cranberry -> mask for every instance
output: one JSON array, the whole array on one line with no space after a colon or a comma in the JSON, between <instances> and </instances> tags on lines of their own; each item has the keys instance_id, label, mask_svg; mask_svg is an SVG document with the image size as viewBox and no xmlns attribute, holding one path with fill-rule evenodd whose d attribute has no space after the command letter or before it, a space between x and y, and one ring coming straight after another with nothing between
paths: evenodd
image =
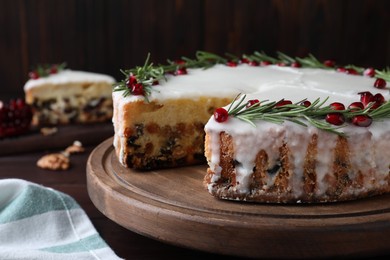
<instances>
[{"instance_id":1,"label":"cranberry","mask_svg":"<svg viewBox=\"0 0 390 260\"><path fill-rule=\"evenodd\" d=\"M261 61L260 64L262 66L267 66L273 64L269 61Z\"/></svg>"},{"instance_id":2,"label":"cranberry","mask_svg":"<svg viewBox=\"0 0 390 260\"><path fill-rule=\"evenodd\" d=\"M183 75L187 74L187 71L185 67L180 67L182 68L178 68L175 72L174 75Z\"/></svg>"},{"instance_id":3,"label":"cranberry","mask_svg":"<svg viewBox=\"0 0 390 260\"><path fill-rule=\"evenodd\" d=\"M329 105L332 110L345 110L345 108L344 104L338 102L334 102Z\"/></svg>"},{"instance_id":4,"label":"cranberry","mask_svg":"<svg viewBox=\"0 0 390 260\"><path fill-rule=\"evenodd\" d=\"M364 70L363 75L366 76L370 77L374 77L376 73L374 68L368 68Z\"/></svg>"},{"instance_id":5,"label":"cranberry","mask_svg":"<svg viewBox=\"0 0 390 260\"><path fill-rule=\"evenodd\" d=\"M335 125L342 125L345 121L345 120L344 116L340 113L329 113L328 115L327 113L325 120L329 123Z\"/></svg>"},{"instance_id":6,"label":"cranberry","mask_svg":"<svg viewBox=\"0 0 390 260\"><path fill-rule=\"evenodd\" d=\"M292 104L292 101L288 100L283 100L279 101L279 102L275 104L275 107L281 107L283 106Z\"/></svg>"},{"instance_id":7,"label":"cranberry","mask_svg":"<svg viewBox=\"0 0 390 260\"><path fill-rule=\"evenodd\" d=\"M334 67L335 65L335 61L331 60L326 60L322 63L326 66L329 67Z\"/></svg>"},{"instance_id":8,"label":"cranberry","mask_svg":"<svg viewBox=\"0 0 390 260\"><path fill-rule=\"evenodd\" d=\"M366 115L357 115L352 118L352 123L357 126L366 127L370 126L371 125L373 120L370 116Z\"/></svg>"},{"instance_id":9,"label":"cranberry","mask_svg":"<svg viewBox=\"0 0 390 260\"><path fill-rule=\"evenodd\" d=\"M131 87L131 93L134 95L144 95L144 86L140 83L135 83L137 84L133 84Z\"/></svg>"},{"instance_id":10,"label":"cranberry","mask_svg":"<svg viewBox=\"0 0 390 260\"><path fill-rule=\"evenodd\" d=\"M292 62L290 66L295 68L299 68L303 66L298 62L296 61L294 62Z\"/></svg>"},{"instance_id":11,"label":"cranberry","mask_svg":"<svg viewBox=\"0 0 390 260\"><path fill-rule=\"evenodd\" d=\"M362 102L355 102L351 103L348 107L348 109L355 111L358 110L363 110L364 108L364 106Z\"/></svg>"},{"instance_id":12,"label":"cranberry","mask_svg":"<svg viewBox=\"0 0 390 260\"><path fill-rule=\"evenodd\" d=\"M369 104L369 103L374 101L373 98L373 96L371 92L365 91L367 92L361 92L357 93L360 94L361 98L360 96L360 101L362 102L365 107Z\"/></svg>"},{"instance_id":13,"label":"cranberry","mask_svg":"<svg viewBox=\"0 0 390 260\"><path fill-rule=\"evenodd\" d=\"M228 61L226 64L227 66L232 67L236 67L237 66L237 62L233 61Z\"/></svg>"},{"instance_id":14,"label":"cranberry","mask_svg":"<svg viewBox=\"0 0 390 260\"><path fill-rule=\"evenodd\" d=\"M36 71L33 71L29 72L29 77L32 79L38 79L40 77L38 72Z\"/></svg>"},{"instance_id":15,"label":"cranberry","mask_svg":"<svg viewBox=\"0 0 390 260\"><path fill-rule=\"evenodd\" d=\"M248 64L251 66L259 66L259 62L255 61L250 61Z\"/></svg>"},{"instance_id":16,"label":"cranberry","mask_svg":"<svg viewBox=\"0 0 390 260\"><path fill-rule=\"evenodd\" d=\"M217 108L214 113L214 117L216 121L220 123L225 122L228 118L228 113L226 109L222 108Z\"/></svg>"},{"instance_id":17,"label":"cranberry","mask_svg":"<svg viewBox=\"0 0 390 260\"><path fill-rule=\"evenodd\" d=\"M254 100L250 100L248 101L246 106L247 108L252 106L256 104L258 104L259 106L260 102L258 99L252 99Z\"/></svg>"},{"instance_id":18,"label":"cranberry","mask_svg":"<svg viewBox=\"0 0 390 260\"><path fill-rule=\"evenodd\" d=\"M374 87L381 89L384 89L386 86L386 82L385 80L381 78L377 78L375 82L374 83Z\"/></svg>"},{"instance_id":19,"label":"cranberry","mask_svg":"<svg viewBox=\"0 0 390 260\"><path fill-rule=\"evenodd\" d=\"M311 102L307 100L306 100L302 102L301 101L301 105L307 107L311 106Z\"/></svg>"}]
</instances>

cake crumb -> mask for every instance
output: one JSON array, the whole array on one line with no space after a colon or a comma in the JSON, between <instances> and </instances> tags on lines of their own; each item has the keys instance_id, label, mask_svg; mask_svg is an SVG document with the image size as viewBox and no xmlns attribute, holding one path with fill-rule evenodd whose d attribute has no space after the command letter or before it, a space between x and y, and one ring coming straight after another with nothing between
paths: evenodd
<instances>
[{"instance_id":1,"label":"cake crumb","mask_svg":"<svg viewBox=\"0 0 390 260\"><path fill-rule=\"evenodd\" d=\"M37 166L44 169L53 170L66 170L70 167L70 162L69 157L62 153L54 153L50 154L47 154L40 158L37 162Z\"/></svg>"},{"instance_id":2,"label":"cake crumb","mask_svg":"<svg viewBox=\"0 0 390 260\"><path fill-rule=\"evenodd\" d=\"M52 135L58 132L58 128L56 127L44 127L40 129L40 131L43 136L47 136Z\"/></svg>"}]
</instances>

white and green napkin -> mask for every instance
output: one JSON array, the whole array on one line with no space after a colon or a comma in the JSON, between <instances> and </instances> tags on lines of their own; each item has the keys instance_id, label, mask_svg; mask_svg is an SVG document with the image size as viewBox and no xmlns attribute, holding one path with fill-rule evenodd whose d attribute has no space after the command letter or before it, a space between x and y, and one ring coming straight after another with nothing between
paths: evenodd
<instances>
[{"instance_id":1,"label":"white and green napkin","mask_svg":"<svg viewBox=\"0 0 390 260\"><path fill-rule=\"evenodd\" d=\"M23 180L17 179L5 179L0 181L0 259L5 259L9 260L18 259L53 259L57 260L74 259L78 259L82 260L87 259L102 259L106 260L115 259L120 259L99 235L84 211L76 202L73 198L65 194L55 190Z\"/></svg>"}]
</instances>

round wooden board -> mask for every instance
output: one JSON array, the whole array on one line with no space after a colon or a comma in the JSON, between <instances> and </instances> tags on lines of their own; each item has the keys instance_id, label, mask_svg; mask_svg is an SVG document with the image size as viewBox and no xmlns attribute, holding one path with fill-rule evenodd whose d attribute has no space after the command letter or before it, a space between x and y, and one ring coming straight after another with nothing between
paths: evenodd
<instances>
[{"instance_id":1,"label":"round wooden board","mask_svg":"<svg viewBox=\"0 0 390 260\"><path fill-rule=\"evenodd\" d=\"M349 256L382 256L390 253L390 194L362 200L341 203L280 205L274 204L257 204L220 200L211 196L202 184L206 169L206 165L146 172L139 172L122 167L117 161L111 138L102 143L90 154L87 165L87 183L89 195L96 207L111 220L130 230L155 239L179 246L215 253L237 256L263 258L303 258Z\"/></svg>"}]
</instances>

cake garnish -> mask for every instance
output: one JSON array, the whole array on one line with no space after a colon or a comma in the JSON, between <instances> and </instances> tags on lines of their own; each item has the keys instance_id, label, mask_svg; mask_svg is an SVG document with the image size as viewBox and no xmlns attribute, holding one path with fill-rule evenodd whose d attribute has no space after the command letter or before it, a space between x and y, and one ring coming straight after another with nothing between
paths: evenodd
<instances>
[{"instance_id":1,"label":"cake garnish","mask_svg":"<svg viewBox=\"0 0 390 260\"><path fill-rule=\"evenodd\" d=\"M296 68L316 68L332 70L353 75L363 75L369 77L376 77L377 79L373 86L377 88L386 88L386 81L390 81L390 67L383 70L371 68L366 68L353 65L341 66L337 66L336 62L332 60L319 61L314 55L310 54L306 57L291 57L281 52L277 52L276 57L269 56L264 52L255 52L249 55L245 54L240 57L235 56L231 54L226 54L225 57L212 53L203 51L197 51L194 60L186 57L174 61L168 60L166 64L154 65L150 60L150 53L148 54L143 66L137 66L131 69L124 70L120 70L124 77L122 81L118 82L113 85L113 92L122 91L124 98L131 95L138 96L143 96L148 103L149 97L153 90L153 86L159 84L161 80L167 80L166 74L170 74L176 76L185 75L188 73L187 69L194 68L201 68L206 69L212 67L217 64L224 64L230 67L235 67L241 64L247 64L251 66L267 66L272 64L280 66L288 66Z\"/></svg>"},{"instance_id":2,"label":"cake garnish","mask_svg":"<svg viewBox=\"0 0 390 260\"><path fill-rule=\"evenodd\" d=\"M26 103L24 99L19 98L17 99L11 99L8 103L0 101L0 139L7 137L18 136L27 133L30 129L31 122L33 113L32 111L32 107Z\"/></svg>"},{"instance_id":3,"label":"cake garnish","mask_svg":"<svg viewBox=\"0 0 390 260\"><path fill-rule=\"evenodd\" d=\"M285 121L290 121L303 126L311 125L323 130L331 132L343 136L347 134L339 129L344 127L346 122L362 127L369 127L374 120L379 120L390 117L390 102L384 100L383 96L379 93L374 95L369 92L360 93L361 102L353 102L346 109L344 104L337 102L332 103L328 105L324 105L328 99L322 100L316 99L313 103L305 99L296 103L287 100L273 101L263 100L265 101L254 102L253 100L245 101L246 95L239 94L230 105L227 110L223 108L216 109L214 115L215 120L220 123L227 121L229 116L237 118L255 126L254 121L261 120L279 124Z\"/></svg>"},{"instance_id":4,"label":"cake garnish","mask_svg":"<svg viewBox=\"0 0 390 260\"><path fill-rule=\"evenodd\" d=\"M36 68L29 72L29 78L32 79L38 79L44 77L46 77L52 74L55 74L65 69L66 67L66 63L62 63L60 64L52 64L38 65Z\"/></svg>"}]
</instances>

